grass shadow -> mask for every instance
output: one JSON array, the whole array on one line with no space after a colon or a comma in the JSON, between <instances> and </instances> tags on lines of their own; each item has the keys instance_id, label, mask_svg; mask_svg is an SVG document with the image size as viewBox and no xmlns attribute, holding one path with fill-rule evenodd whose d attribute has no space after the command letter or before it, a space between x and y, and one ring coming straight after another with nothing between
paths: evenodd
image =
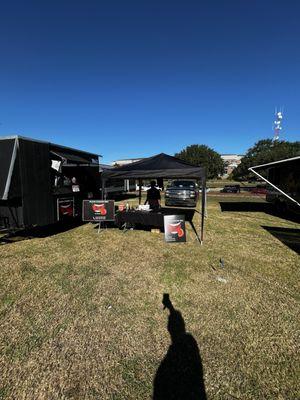
<instances>
[{"instance_id":1,"label":"grass shadow","mask_svg":"<svg viewBox=\"0 0 300 400\"><path fill-rule=\"evenodd\" d=\"M153 400L164 400L168 399L179 400L206 400L206 395L203 376L203 368L199 348L197 342L191 334L186 332L184 320L181 313L173 307L168 294L164 294L163 301L164 307L169 310L168 324L167 327L171 340L171 344L157 371L154 379Z\"/></svg>"},{"instance_id":2,"label":"grass shadow","mask_svg":"<svg viewBox=\"0 0 300 400\"><path fill-rule=\"evenodd\" d=\"M263 212L268 213L272 210L269 203L261 202L252 202L238 201L234 202L230 201L226 202L227 201L223 202L219 202L221 209L222 212Z\"/></svg>"},{"instance_id":3,"label":"grass shadow","mask_svg":"<svg viewBox=\"0 0 300 400\"><path fill-rule=\"evenodd\" d=\"M281 213L275 210L275 208L272 203L265 202L261 201L262 202L248 201L250 202L244 201L225 201L223 202L219 202L220 207L222 212L261 212L287 220L298 223L300 222L300 216L296 214L291 212Z\"/></svg>"},{"instance_id":4,"label":"grass shadow","mask_svg":"<svg viewBox=\"0 0 300 400\"><path fill-rule=\"evenodd\" d=\"M285 245L298 254L300 254L300 229L287 228L283 227L278 227L262 226L262 228L269 232L271 234L277 239L279 240Z\"/></svg>"},{"instance_id":5,"label":"grass shadow","mask_svg":"<svg viewBox=\"0 0 300 400\"><path fill-rule=\"evenodd\" d=\"M44 238L53 236L76 228L87 223L76 219L77 220L60 222L53 224L41 227L35 227L17 231L15 232L9 232L5 234L0 239L0 243L3 244L15 243L16 242L28 239L39 238Z\"/></svg>"}]
</instances>

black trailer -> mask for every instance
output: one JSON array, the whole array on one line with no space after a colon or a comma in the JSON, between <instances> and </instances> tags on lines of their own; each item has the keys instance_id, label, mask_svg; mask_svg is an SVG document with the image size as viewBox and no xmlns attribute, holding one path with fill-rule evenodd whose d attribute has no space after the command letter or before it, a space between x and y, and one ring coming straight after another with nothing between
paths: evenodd
<instances>
[{"instance_id":1,"label":"black trailer","mask_svg":"<svg viewBox=\"0 0 300 400\"><path fill-rule=\"evenodd\" d=\"M81 216L83 199L94 198L100 198L101 194L99 189L101 186L99 170L99 160L98 155L62 146L18 136L0 138L0 227L9 230L15 230L38 226L44 226L63 220Z\"/></svg>"},{"instance_id":2,"label":"black trailer","mask_svg":"<svg viewBox=\"0 0 300 400\"><path fill-rule=\"evenodd\" d=\"M292 158L277 161L266 164L255 166L248 169L268 184L267 189L266 200L274 205L277 211L284 214L287 210L295 213L300 214L300 155ZM267 171L267 178L260 174L261 171Z\"/></svg>"}]
</instances>

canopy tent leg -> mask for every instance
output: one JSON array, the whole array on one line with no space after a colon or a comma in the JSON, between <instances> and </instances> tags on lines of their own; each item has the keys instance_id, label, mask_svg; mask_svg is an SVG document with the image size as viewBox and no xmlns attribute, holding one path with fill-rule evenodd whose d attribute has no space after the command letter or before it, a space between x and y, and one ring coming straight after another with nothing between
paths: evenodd
<instances>
[{"instance_id":1,"label":"canopy tent leg","mask_svg":"<svg viewBox=\"0 0 300 400\"><path fill-rule=\"evenodd\" d=\"M101 196L101 200L105 200L106 199L105 190L105 186L106 180L102 178L102 185Z\"/></svg>"},{"instance_id":2,"label":"canopy tent leg","mask_svg":"<svg viewBox=\"0 0 300 400\"><path fill-rule=\"evenodd\" d=\"M142 190L142 180L140 179L138 180L139 186L139 205L141 204Z\"/></svg>"},{"instance_id":3,"label":"canopy tent leg","mask_svg":"<svg viewBox=\"0 0 300 400\"><path fill-rule=\"evenodd\" d=\"M194 225L193 221L190 221L190 224L196 236L196 240L201 244L201 242L197 231Z\"/></svg>"},{"instance_id":4,"label":"canopy tent leg","mask_svg":"<svg viewBox=\"0 0 300 400\"><path fill-rule=\"evenodd\" d=\"M207 203L207 189L205 185L205 218L209 217L208 216L207 205L206 207Z\"/></svg>"},{"instance_id":5,"label":"canopy tent leg","mask_svg":"<svg viewBox=\"0 0 300 400\"><path fill-rule=\"evenodd\" d=\"M201 216L200 229L200 236L201 244L203 244L204 236L204 224L206 209L206 181L204 177L202 179L202 184L201 203L201 208L200 212Z\"/></svg>"}]
</instances>

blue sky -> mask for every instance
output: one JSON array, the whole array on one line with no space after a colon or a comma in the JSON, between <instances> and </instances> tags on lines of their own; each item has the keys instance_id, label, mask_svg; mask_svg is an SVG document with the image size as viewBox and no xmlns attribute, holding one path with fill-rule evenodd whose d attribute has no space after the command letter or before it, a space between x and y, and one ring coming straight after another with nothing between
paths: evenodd
<instances>
[{"instance_id":1,"label":"blue sky","mask_svg":"<svg viewBox=\"0 0 300 400\"><path fill-rule=\"evenodd\" d=\"M276 106L285 106L283 139L294 141L300 138L300 1L254 0L209 0L203 1L147 0L17 1L11 0L0 5L0 136L15 133L103 154L105 163L120 158L148 156L161 152L172 154L193 143L206 144L223 153L242 153L257 140L272 136L273 113Z\"/></svg>"}]
</instances>

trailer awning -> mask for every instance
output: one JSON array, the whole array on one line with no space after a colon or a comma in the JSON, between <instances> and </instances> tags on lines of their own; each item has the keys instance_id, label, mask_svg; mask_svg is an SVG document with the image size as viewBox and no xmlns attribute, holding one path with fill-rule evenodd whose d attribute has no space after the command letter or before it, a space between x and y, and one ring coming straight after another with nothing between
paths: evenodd
<instances>
[{"instance_id":1,"label":"trailer awning","mask_svg":"<svg viewBox=\"0 0 300 400\"><path fill-rule=\"evenodd\" d=\"M51 150L50 153L55 156L59 157L64 163L68 163L85 164L98 164L98 160L95 160L87 156L85 158L84 153L79 155L77 154L67 152L59 151L55 151Z\"/></svg>"},{"instance_id":2,"label":"trailer awning","mask_svg":"<svg viewBox=\"0 0 300 400\"><path fill-rule=\"evenodd\" d=\"M286 165L293 165L298 166L300 161L300 156L290 158L281 160L268 163L259 165L249 168L249 170L253 170L252 169L256 170L260 170L269 169L275 167L280 167Z\"/></svg>"},{"instance_id":3,"label":"trailer awning","mask_svg":"<svg viewBox=\"0 0 300 400\"><path fill-rule=\"evenodd\" d=\"M288 169L289 168L293 170L294 174L300 175L300 156L296 156L288 159L285 159L255 166L249 168L249 171L253 172L256 175L263 180L288 199L300 207L299 199L294 197L296 195L287 192L286 190L282 190L278 185L263 176L258 172L265 170L280 168L282 169L284 168Z\"/></svg>"}]
</instances>

